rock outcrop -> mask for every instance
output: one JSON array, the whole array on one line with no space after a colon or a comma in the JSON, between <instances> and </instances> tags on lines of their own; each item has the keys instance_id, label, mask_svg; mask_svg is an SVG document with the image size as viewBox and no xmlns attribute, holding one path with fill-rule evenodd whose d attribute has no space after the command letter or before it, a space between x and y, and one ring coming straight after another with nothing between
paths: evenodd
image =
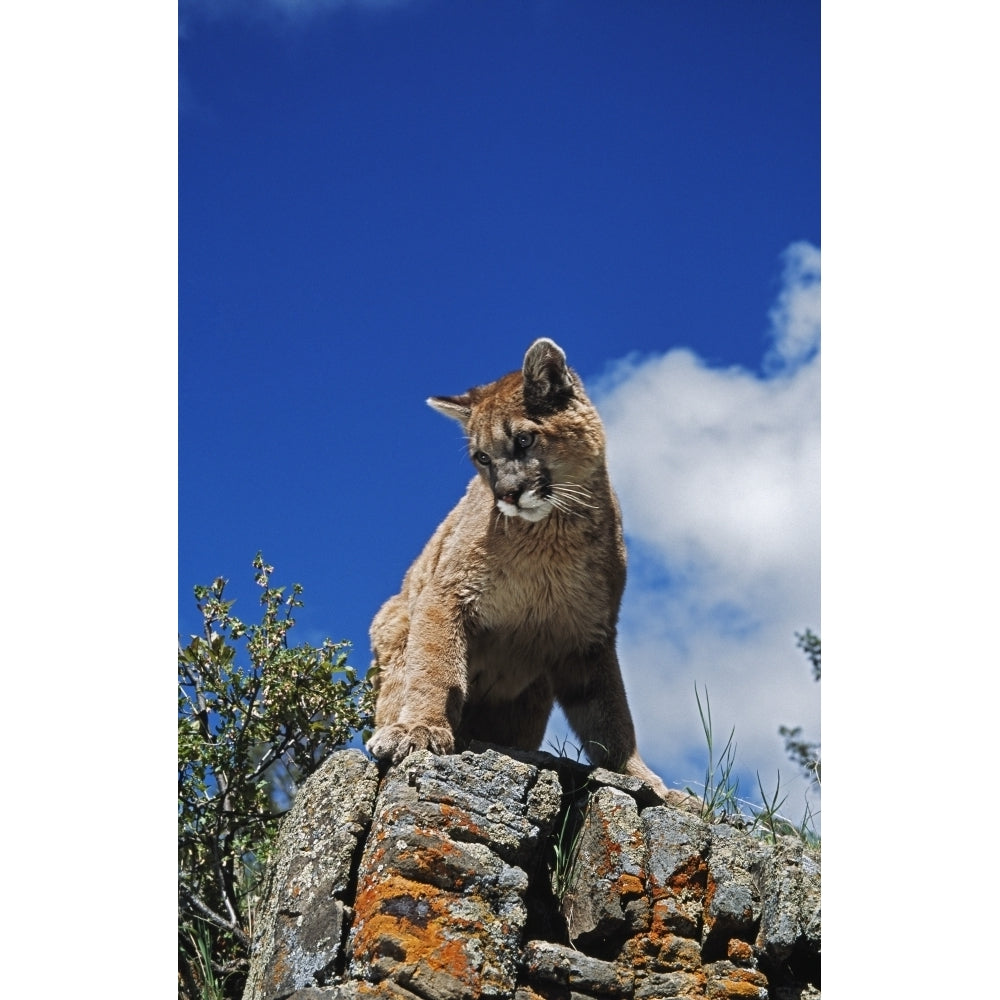
<instances>
[{"instance_id":1,"label":"rock outcrop","mask_svg":"<svg viewBox=\"0 0 1000 1000\"><path fill-rule=\"evenodd\" d=\"M689 998L819 998L820 876L818 859L793 837L768 843L726 823L709 824L685 811L665 806L637 780L552 756L485 748L445 758L417 752L383 775L359 750L334 754L302 788L283 824L254 941L254 956L244 1000L329 1000L368 997L432 1000L551 1000Z\"/></svg>"}]
</instances>

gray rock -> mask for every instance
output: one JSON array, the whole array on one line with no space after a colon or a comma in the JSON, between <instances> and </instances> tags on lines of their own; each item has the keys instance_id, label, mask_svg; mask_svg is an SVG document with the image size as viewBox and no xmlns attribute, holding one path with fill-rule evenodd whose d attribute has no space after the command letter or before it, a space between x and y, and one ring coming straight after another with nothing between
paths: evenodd
<instances>
[{"instance_id":1,"label":"gray rock","mask_svg":"<svg viewBox=\"0 0 1000 1000\"><path fill-rule=\"evenodd\" d=\"M755 997L765 1000L769 997L769 982L764 974L755 969L742 967L726 960L704 965L703 970L705 977L705 996L711 1000L731 1000L743 997Z\"/></svg>"},{"instance_id":2,"label":"gray rock","mask_svg":"<svg viewBox=\"0 0 1000 1000\"><path fill-rule=\"evenodd\" d=\"M516 985L518 953L527 915L524 899L529 879L517 862L533 868L554 821L561 797L556 776L492 751L439 758L425 752L414 754L386 775L359 870L355 922L350 936L350 977L377 982L388 979L429 999L461 1000L467 997L512 997Z\"/></svg>"},{"instance_id":3,"label":"gray rock","mask_svg":"<svg viewBox=\"0 0 1000 1000\"><path fill-rule=\"evenodd\" d=\"M652 974L643 978L637 985L633 995L636 1000L685 1000L689 998L701 998L705 996L705 976L701 973L678 971Z\"/></svg>"},{"instance_id":4,"label":"gray rock","mask_svg":"<svg viewBox=\"0 0 1000 1000\"><path fill-rule=\"evenodd\" d=\"M819 998L820 878L818 856L792 837L768 844L733 826L707 823L680 808L651 804L644 784L553 756L486 749L443 757L418 752L386 773L379 784L377 768L356 750L335 754L303 787L282 826L255 941L255 952L244 1000L465 1000L476 996L493 1000L662 1000L700 997L706 1000ZM554 830L564 831L563 858L575 836L575 863L564 871L561 905L550 893Z\"/></svg>"},{"instance_id":5,"label":"gray rock","mask_svg":"<svg viewBox=\"0 0 1000 1000\"><path fill-rule=\"evenodd\" d=\"M706 902L703 911L702 943L712 950L721 950L732 936L753 942L761 915L760 895L756 878L753 873L760 851L760 844L737 828L722 823L710 827L711 838L707 860Z\"/></svg>"},{"instance_id":6,"label":"gray rock","mask_svg":"<svg viewBox=\"0 0 1000 1000\"><path fill-rule=\"evenodd\" d=\"M273 1000L331 977L337 964L350 911L346 893L352 881L352 866L370 822L378 785L378 768L359 751L351 750L332 755L299 790L291 810L281 824L271 871L255 935L252 961L243 1000Z\"/></svg>"},{"instance_id":7,"label":"gray rock","mask_svg":"<svg viewBox=\"0 0 1000 1000\"><path fill-rule=\"evenodd\" d=\"M326 987L308 987L292 994L287 1000L369 1000L369 998L382 998L382 1000L423 1000L419 997L388 979L379 983L367 983L354 980L347 981Z\"/></svg>"},{"instance_id":8,"label":"gray rock","mask_svg":"<svg viewBox=\"0 0 1000 1000\"><path fill-rule=\"evenodd\" d=\"M555 943L542 941L531 941L525 946L521 962L522 971L528 980L540 985L548 983L594 994L603 997L631 997L634 987L634 974L631 969L618 964L593 958L575 949Z\"/></svg>"},{"instance_id":9,"label":"gray rock","mask_svg":"<svg viewBox=\"0 0 1000 1000\"><path fill-rule=\"evenodd\" d=\"M819 956L821 934L820 868L817 857L794 837L782 837L772 846L762 850L754 867L761 889L761 920L756 945L773 963L786 963L795 952Z\"/></svg>"},{"instance_id":10,"label":"gray rock","mask_svg":"<svg viewBox=\"0 0 1000 1000\"><path fill-rule=\"evenodd\" d=\"M570 939L577 947L605 956L626 938L645 929L649 919L650 907L646 892L644 869L645 853L637 804L633 797L613 787L599 787L587 803L584 820L573 848L574 852L561 905Z\"/></svg>"},{"instance_id":11,"label":"gray rock","mask_svg":"<svg viewBox=\"0 0 1000 1000\"><path fill-rule=\"evenodd\" d=\"M646 873L653 909L653 926L659 932L696 938L700 937L708 871L706 859L711 838L708 824L689 814L665 807L645 809L641 815L643 837L647 854Z\"/></svg>"}]
</instances>

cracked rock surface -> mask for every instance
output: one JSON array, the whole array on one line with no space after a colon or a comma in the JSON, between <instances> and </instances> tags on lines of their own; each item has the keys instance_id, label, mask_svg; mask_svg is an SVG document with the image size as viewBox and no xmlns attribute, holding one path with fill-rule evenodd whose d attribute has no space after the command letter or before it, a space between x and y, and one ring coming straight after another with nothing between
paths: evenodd
<instances>
[{"instance_id":1,"label":"cracked rock surface","mask_svg":"<svg viewBox=\"0 0 1000 1000\"><path fill-rule=\"evenodd\" d=\"M337 752L304 784L283 823L254 942L254 956L244 1000L310 1000L384 997L402 1000L465 1000L477 997L516 1000L554 1000L752 997L809 1000L820 997L820 870L818 856L793 837L766 842L726 823L711 824L661 802L635 780L539 752L525 753L484 746L458 755L439 757L420 751L384 773L359 750Z\"/></svg>"}]
</instances>

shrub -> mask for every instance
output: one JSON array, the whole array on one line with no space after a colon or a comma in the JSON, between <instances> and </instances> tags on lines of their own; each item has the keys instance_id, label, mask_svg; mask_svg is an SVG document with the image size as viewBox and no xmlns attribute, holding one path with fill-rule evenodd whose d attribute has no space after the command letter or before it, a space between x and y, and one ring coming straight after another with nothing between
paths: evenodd
<instances>
[{"instance_id":1,"label":"shrub","mask_svg":"<svg viewBox=\"0 0 1000 1000\"><path fill-rule=\"evenodd\" d=\"M332 751L372 724L373 700L370 682L359 679L347 662L348 644L325 640L320 647L289 645L288 638L303 589L296 583L286 598L284 588L269 585L273 570L258 553L253 562L264 608L261 623L248 625L230 613L235 601L224 599L226 581L219 577L209 586L195 586L194 596L203 620L202 633L179 647L178 684L179 961L180 995L189 999L240 997L245 983L255 915L279 817L289 807L296 788ZM243 644L248 662L238 660L236 644Z\"/></svg>"}]
</instances>

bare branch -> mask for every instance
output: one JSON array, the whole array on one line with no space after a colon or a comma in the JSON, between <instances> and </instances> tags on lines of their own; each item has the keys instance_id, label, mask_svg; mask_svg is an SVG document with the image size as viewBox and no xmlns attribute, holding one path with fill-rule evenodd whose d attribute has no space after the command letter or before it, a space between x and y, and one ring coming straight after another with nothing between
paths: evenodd
<instances>
[{"instance_id":1,"label":"bare branch","mask_svg":"<svg viewBox=\"0 0 1000 1000\"><path fill-rule=\"evenodd\" d=\"M246 947L250 948L250 940L235 919L229 920L214 911L187 886L182 885L179 891L191 909L207 920L219 927L231 933Z\"/></svg>"}]
</instances>

